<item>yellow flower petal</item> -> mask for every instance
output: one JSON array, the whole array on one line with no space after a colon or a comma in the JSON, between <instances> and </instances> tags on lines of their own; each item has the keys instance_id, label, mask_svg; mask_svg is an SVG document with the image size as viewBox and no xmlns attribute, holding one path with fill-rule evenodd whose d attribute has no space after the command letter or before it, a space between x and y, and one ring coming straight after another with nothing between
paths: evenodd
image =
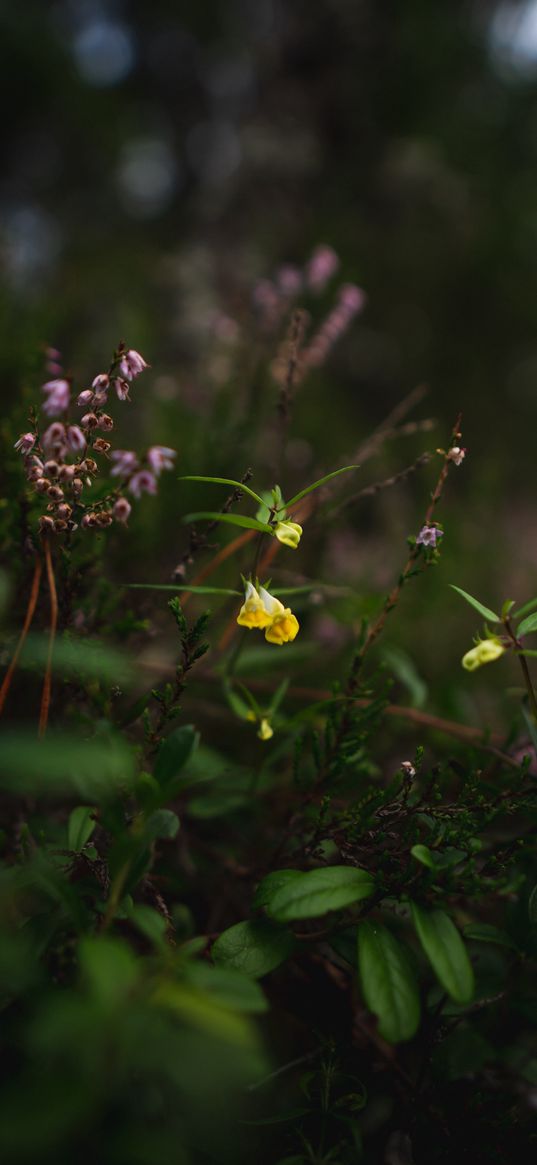
<instances>
[{"instance_id":1,"label":"yellow flower petal","mask_svg":"<svg viewBox=\"0 0 537 1165\"><path fill-rule=\"evenodd\" d=\"M275 528L274 533L277 539L284 544L294 549L298 546L303 529L299 524L291 521L279 521Z\"/></svg>"},{"instance_id":2,"label":"yellow flower petal","mask_svg":"<svg viewBox=\"0 0 537 1165\"><path fill-rule=\"evenodd\" d=\"M265 637L268 642L278 645L293 641L299 630L299 623L295 616L288 607L272 619L271 625L265 629Z\"/></svg>"}]
</instances>

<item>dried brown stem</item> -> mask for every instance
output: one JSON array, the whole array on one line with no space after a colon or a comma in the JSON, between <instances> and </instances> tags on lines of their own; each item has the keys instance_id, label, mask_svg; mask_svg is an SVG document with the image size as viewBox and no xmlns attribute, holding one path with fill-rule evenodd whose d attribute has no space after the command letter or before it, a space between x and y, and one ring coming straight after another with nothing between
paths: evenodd
<instances>
[{"instance_id":1,"label":"dried brown stem","mask_svg":"<svg viewBox=\"0 0 537 1165\"><path fill-rule=\"evenodd\" d=\"M6 698L9 692L13 676L36 609L42 572L42 562L38 555L36 558L31 590L24 622L15 651L0 689L0 715L2 714Z\"/></svg>"},{"instance_id":2,"label":"dried brown stem","mask_svg":"<svg viewBox=\"0 0 537 1165\"><path fill-rule=\"evenodd\" d=\"M55 578L49 539L45 537L43 541L50 600L50 618L49 641L46 668L43 686L38 733L40 738L44 737L47 728L51 696L52 659L58 619L58 605Z\"/></svg>"}]
</instances>

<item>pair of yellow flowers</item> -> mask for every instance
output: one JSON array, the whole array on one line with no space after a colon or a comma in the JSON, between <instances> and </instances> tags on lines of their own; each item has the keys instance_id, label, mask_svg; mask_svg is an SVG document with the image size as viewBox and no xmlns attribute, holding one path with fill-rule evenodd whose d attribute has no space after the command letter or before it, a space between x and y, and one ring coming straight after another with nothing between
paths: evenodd
<instances>
[{"instance_id":1,"label":"pair of yellow flowers","mask_svg":"<svg viewBox=\"0 0 537 1165\"><path fill-rule=\"evenodd\" d=\"M265 638L268 642L278 645L293 641L299 630L299 623L290 608L286 608L278 599L261 586L256 587L249 580L245 585L245 599L237 618L237 623L249 629L265 630Z\"/></svg>"}]
</instances>

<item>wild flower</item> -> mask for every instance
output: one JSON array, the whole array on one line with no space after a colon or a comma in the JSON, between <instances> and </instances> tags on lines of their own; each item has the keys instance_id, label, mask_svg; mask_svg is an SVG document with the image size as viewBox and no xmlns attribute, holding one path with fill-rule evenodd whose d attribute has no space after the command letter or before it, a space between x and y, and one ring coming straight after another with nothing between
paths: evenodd
<instances>
[{"instance_id":1,"label":"wild flower","mask_svg":"<svg viewBox=\"0 0 537 1165\"><path fill-rule=\"evenodd\" d=\"M133 349L128 349L121 357L119 364L119 369L123 377L127 380L131 380L137 377L149 366L140 353Z\"/></svg>"},{"instance_id":2,"label":"wild flower","mask_svg":"<svg viewBox=\"0 0 537 1165\"><path fill-rule=\"evenodd\" d=\"M258 738L263 741L266 741L272 738L274 731L267 717L263 717L260 722L259 728L257 734Z\"/></svg>"},{"instance_id":3,"label":"wild flower","mask_svg":"<svg viewBox=\"0 0 537 1165\"><path fill-rule=\"evenodd\" d=\"M138 456L133 451L116 450L111 453L111 460L113 464L111 471L111 476L128 476L133 473L139 466Z\"/></svg>"},{"instance_id":4,"label":"wild flower","mask_svg":"<svg viewBox=\"0 0 537 1165\"><path fill-rule=\"evenodd\" d=\"M141 469L131 478L128 484L129 490L138 500L143 492L154 495L157 493L157 481L153 473L146 469Z\"/></svg>"},{"instance_id":5,"label":"wild flower","mask_svg":"<svg viewBox=\"0 0 537 1165\"><path fill-rule=\"evenodd\" d=\"M416 539L416 544L426 546L424 547L436 548L439 539L443 537L443 531L437 527L424 525L421 529Z\"/></svg>"},{"instance_id":6,"label":"wild flower","mask_svg":"<svg viewBox=\"0 0 537 1165\"><path fill-rule=\"evenodd\" d=\"M298 621L290 609L285 607L278 599L261 586L257 587L249 580L245 585L245 600L239 612L237 623L250 629L264 630L266 641L279 645L293 641L297 634L299 629Z\"/></svg>"},{"instance_id":7,"label":"wild flower","mask_svg":"<svg viewBox=\"0 0 537 1165\"><path fill-rule=\"evenodd\" d=\"M238 624L249 629L263 629L269 625L271 621L271 617L267 610L259 593L250 580L245 585L245 600L239 612L237 619Z\"/></svg>"},{"instance_id":8,"label":"wild flower","mask_svg":"<svg viewBox=\"0 0 537 1165\"><path fill-rule=\"evenodd\" d=\"M36 439L35 435L32 433L26 433L21 435L14 445L15 450L21 452L25 456L31 451L35 443Z\"/></svg>"},{"instance_id":9,"label":"wild flower","mask_svg":"<svg viewBox=\"0 0 537 1165\"><path fill-rule=\"evenodd\" d=\"M158 476L162 470L173 469L173 461L176 456L176 452L172 448L161 446L152 446L147 453L147 461L153 473Z\"/></svg>"},{"instance_id":10,"label":"wild flower","mask_svg":"<svg viewBox=\"0 0 537 1165\"><path fill-rule=\"evenodd\" d=\"M66 379L57 378L45 383L41 388L47 398L42 407L45 414L51 417L58 416L65 412L69 406L70 400L70 388L69 383Z\"/></svg>"},{"instance_id":11,"label":"wild flower","mask_svg":"<svg viewBox=\"0 0 537 1165\"><path fill-rule=\"evenodd\" d=\"M274 535L281 543L295 549L297 548L304 529L297 523L287 520L278 522L274 529Z\"/></svg>"},{"instance_id":12,"label":"wild flower","mask_svg":"<svg viewBox=\"0 0 537 1165\"><path fill-rule=\"evenodd\" d=\"M461 447L454 446L449 449L447 455L447 459L452 462L457 467L461 465L466 456L467 450Z\"/></svg>"},{"instance_id":13,"label":"wild flower","mask_svg":"<svg viewBox=\"0 0 537 1165\"><path fill-rule=\"evenodd\" d=\"M498 637L492 636L484 640L479 640L475 647L467 652L463 657L462 661L462 665L467 671L472 671L487 663L492 662L501 657L507 649Z\"/></svg>"},{"instance_id":14,"label":"wild flower","mask_svg":"<svg viewBox=\"0 0 537 1165\"><path fill-rule=\"evenodd\" d=\"M325 244L319 244L314 250L306 269L306 277L309 288L316 294L321 293L329 281L339 268L340 262L338 255L332 247Z\"/></svg>"}]
</instances>

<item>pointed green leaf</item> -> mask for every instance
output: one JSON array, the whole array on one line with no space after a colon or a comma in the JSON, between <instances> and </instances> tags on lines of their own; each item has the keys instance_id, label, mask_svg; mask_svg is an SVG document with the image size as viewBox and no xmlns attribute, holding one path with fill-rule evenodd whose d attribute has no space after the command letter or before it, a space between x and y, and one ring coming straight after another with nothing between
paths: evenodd
<instances>
[{"instance_id":1,"label":"pointed green leaf","mask_svg":"<svg viewBox=\"0 0 537 1165\"><path fill-rule=\"evenodd\" d=\"M197 512L185 515L182 521L185 524L191 524L203 520L214 521L249 529L257 530L264 533L274 534L274 528L267 524L246 516L227 513L213 512Z\"/></svg>"},{"instance_id":2,"label":"pointed green leaf","mask_svg":"<svg viewBox=\"0 0 537 1165\"><path fill-rule=\"evenodd\" d=\"M465 1004L471 1000L474 990L474 979L473 970L462 939L452 920L444 911L437 909L429 911L411 901L412 917L421 945L435 972L440 983L455 1002Z\"/></svg>"},{"instance_id":3,"label":"pointed green leaf","mask_svg":"<svg viewBox=\"0 0 537 1165\"><path fill-rule=\"evenodd\" d=\"M329 481L343 473L359 468L359 465L350 465L334 471L318 480L295 495L284 504L288 508L295 504L308 494L317 489Z\"/></svg>"},{"instance_id":4,"label":"pointed green leaf","mask_svg":"<svg viewBox=\"0 0 537 1165\"><path fill-rule=\"evenodd\" d=\"M95 807L79 806L70 813L67 829L67 848L75 852L80 852L84 847L94 831L96 826L96 822L93 817L95 811Z\"/></svg>"},{"instance_id":5,"label":"pointed green leaf","mask_svg":"<svg viewBox=\"0 0 537 1165\"><path fill-rule=\"evenodd\" d=\"M405 950L388 929L378 923L362 922L358 929L358 965L363 994L367 1007L379 1018L379 1034L391 1044L411 1039L418 1028L420 1016L420 1003L418 987Z\"/></svg>"},{"instance_id":6,"label":"pointed green leaf","mask_svg":"<svg viewBox=\"0 0 537 1165\"><path fill-rule=\"evenodd\" d=\"M537 630L537 612L533 613L524 618L517 628L516 633L518 637L528 634Z\"/></svg>"},{"instance_id":7,"label":"pointed green leaf","mask_svg":"<svg viewBox=\"0 0 537 1165\"><path fill-rule=\"evenodd\" d=\"M488 621L497 622L501 621L500 617L494 613L491 609L485 606L472 596L459 587L454 584L448 584L458 593L476 610Z\"/></svg>"},{"instance_id":8,"label":"pointed green leaf","mask_svg":"<svg viewBox=\"0 0 537 1165\"><path fill-rule=\"evenodd\" d=\"M216 595L241 597L242 592L233 589L210 586L198 585L157 584L143 583L132 583L123 585L130 589L135 589L154 590L172 592L187 592L195 594L208 595Z\"/></svg>"},{"instance_id":9,"label":"pointed green leaf","mask_svg":"<svg viewBox=\"0 0 537 1165\"><path fill-rule=\"evenodd\" d=\"M239 922L222 933L213 945L212 956L217 964L231 967L254 979L260 978L272 971L292 954L296 942L288 929L277 924L266 918Z\"/></svg>"},{"instance_id":10,"label":"pointed green leaf","mask_svg":"<svg viewBox=\"0 0 537 1165\"><path fill-rule=\"evenodd\" d=\"M260 504L264 504L262 497L245 484L233 479L209 476L191 475L182 476L177 480L222 484L229 485L246 493Z\"/></svg>"},{"instance_id":11,"label":"pointed green leaf","mask_svg":"<svg viewBox=\"0 0 537 1165\"><path fill-rule=\"evenodd\" d=\"M514 612L513 613L513 618L519 618L524 616L528 614L537 608L537 597L536 596Z\"/></svg>"},{"instance_id":12,"label":"pointed green leaf","mask_svg":"<svg viewBox=\"0 0 537 1165\"><path fill-rule=\"evenodd\" d=\"M507 933L491 924L476 922L465 925L463 933L465 938L475 941L486 942L513 949L516 949L516 945Z\"/></svg>"},{"instance_id":13,"label":"pointed green leaf","mask_svg":"<svg viewBox=\"0 0 537 1165\"><path fill-rule=\"evenodd\" d=\"M411 847L411 855L423 865L431 869L435 869L435 862L432 854L428 847L419 843Z\"/></svg>"},{"instance_id":14,"label":"pointed green leaf","mask_svg":"<svg viewBox=\"0 0 537 1165\"><path fill-rule=\"evenodd\" d=\"M374 883L370 874L363 870L344 866L332 866L316 869L301 874L280 888L271 898L267 908L272 917L281 922L320 916L334 910L342 909L372 894L374 890Z\"/></svg>"}]
</instances>

